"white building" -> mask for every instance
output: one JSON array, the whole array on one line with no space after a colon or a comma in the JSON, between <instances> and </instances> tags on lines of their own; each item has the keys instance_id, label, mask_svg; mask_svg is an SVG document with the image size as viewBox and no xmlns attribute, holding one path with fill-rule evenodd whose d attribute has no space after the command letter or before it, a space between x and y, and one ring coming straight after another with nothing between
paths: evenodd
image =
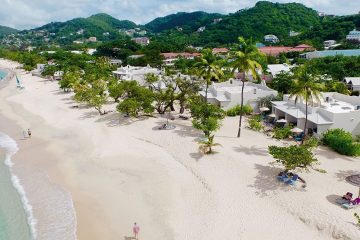
<instances>
[{"instance_id":1,"label":"white building","mask_svg":"<svg viewBox=\"0 0 360 240\"><path fill-rule=\"evenodd\" d=\"M88 41L91 42L97 42L97 38L95 37L89 37Z\"/></svg>"},{"instance_id":2,"label":"white building","mask_svg":"<svg viewBox=\"0 0 360 240\"><path fill-rule=\"evenodd\" d=\"M350 90L355 91L360 91L360 77L346 77L345 76L344 81Z\"/></svg>"},{"instance_id":3,"label":"white building","mask_svg":"<svg viewBox=\"0 0 360 240\"><path fill-rule=\"evenodd\" d=\"M325 49L329 48L336 44L337 42L334 40L326 40L325 42L324 40L324 45Z\"/></svg>"},{"instance_id":4,"label":"white building","mask_svg":"<svg viewBox=\"0 0 360 240\"><path fill-rule=\"evenodd\" d=\"M127 65L128 66L118 68L117 70L112 72L114 77L119 80L123 80L130 81L134 80L138 82L140 85L144 85L145 81L145 75L151 73L158 75L162 72L159 69L150 67L151 66L142 67L138 67Z\"/></svg>"},{"instance_id":5,"label":"white building","mask_svg":"<svg viewBox=\"0 0 360 240\"><path fill-rule=\"evenodd\" d=\"M54 80L62 80L62 78L64 74L64 72L62 71L56 71L53 76L54 78Z\"/></svg>"},{"instance_id":6,"label":"white building","mask_svg":"<svg viewBox=\"0 0 360 240\"><path fill-rule=\"evenodd\" d=\"M350 96L332 92L322 93L321 101L308 106L308 115L307 132L311 129L315 136L319 136L329 129L340 128L353 134L354 136L360 134L360 97L354 96ZM275 119L286 119L287 124L292 124L304 130L305 118L305 101L299 101L295 104L294 99L289 99L289 95L284 95L283 101L273 101L273 112L276 116Z\"/></svg>"},{"instance_id":7,"label":"white building","mask_svg":"<svg viewBox=\"0 0 360 240\"><path fill-rule=\"evenodd\" d=\"M350 33L346 36L346 40L349 41L355 41L360 42L360 31L357 31L355 28L354 30L349 32Z\"/></svg>"},{"instance_id":8,"label":"white building","mask_svg":"<svg viewBox=\"0 0 360 240\"><path fill-rule=\"evenodd\" d=\"M269 72L274 79L278 74L282 72L289 73L291 72L291 70L294 66L283 63L285 64L269 64L267 67L267 72Z\"/></svg>"},{"instance_id":9,"label":"white building","mask_svg":"<svg viewBox=\"0 0 360 240\"><path fill-rule=\"evenodd\" d=\"M290 30L289 35L290 37L294 37L300 35L300 32L298 32Z\"/></svg>"},{"instance_id":10,"label":"white building","mask_svg":"<svg viewBox=\"0 0 360 240\"><path fill-rule=\"evenodd\" d=\"M200 27L197 29L197 32L204 32L206 29L206 27L204 26Z\"/></svg>"},{"instance_id":11,"label":"white building","mask_svg":"<svg viewBox=\"0 0 360 240\"><path fill-rule=\"evenodd\" d=\"M265 42L278 43L279 41L278 37L275 35L266 35L265 34L264 39Z\"/></svg>"},{"instance_id":12,"label":"white building","mask_svg":"<svg viewBox=\"0 0 360 240\"><path fill-rule=\"evenodd\" d=\"M214 83L209 87L207 96L208 102L219 106L225 110L227 110L237 105L241 105L241 98L242 82L238 80L228 80L230 81L219 83ZM245 82L244 93L244 105L248 104L252 106L255 112L258 112L258 105L257 101L261 98L273 95L273 96L277 96L278 92L274 90L269 88L264 84L257 84L250 82ZM205 91L200 92L201 96L205 97Z\"/></svg>"}]
</instances>

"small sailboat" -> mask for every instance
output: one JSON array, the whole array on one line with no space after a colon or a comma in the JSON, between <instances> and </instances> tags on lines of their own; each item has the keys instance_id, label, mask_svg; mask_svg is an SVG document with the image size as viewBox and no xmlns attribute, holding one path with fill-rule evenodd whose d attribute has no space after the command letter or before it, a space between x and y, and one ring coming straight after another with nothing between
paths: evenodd
<instances>
[{"instance_id":1,"label":"small sailboat","mask_svg":"<svg viewBox=\"0 0 360 240\"><path fill-rule=\"evenodd\" d=\"M24 85L23 87L20 79L17 74L16 76L16 80L17 88L22 89L24 89Z\"/></svg>"}]
</instances>

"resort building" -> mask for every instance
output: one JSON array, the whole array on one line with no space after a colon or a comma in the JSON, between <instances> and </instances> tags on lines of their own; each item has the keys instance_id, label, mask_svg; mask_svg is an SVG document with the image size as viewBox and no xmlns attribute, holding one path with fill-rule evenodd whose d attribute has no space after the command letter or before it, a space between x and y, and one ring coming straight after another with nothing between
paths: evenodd
<instances>
[{"instance_id":1,"label":"resort building","mask_svg":"<svg viewBox=\"0 0 360 240\"><path fill-rule=\"evenodd\" d=\"M269 64L266 71L271 74L272 78L275 78L278 74L282 72L289 73L291 72L291 70L294 66L283 63L285 64Z\"/></svg>"},{"instance_id":2,"label":"resort building","mask_svg":"<svg viewBox=\"0 0 360 240\"><path fill-rule=\"evenodd\" d=\"M241 104L241 98L242 82L238 80L231 79L225 82L219 83L214 83L209 87L207 97L208 102L215 105L219 106L225 110L227 110L231 108ZM275 96L279 93L274 90L267 87L265 83L261 84L257 84L250 82L245 82L244 93L244 105L248 104L252 106L255 112L259 111L258 107L258 103L259 98L270 96ZM206 93L204 91L200 92L202 97L206 98Z\"/></svg>"},{"instance_id":3,"label":"resort building","mask_svg":"<svg viewBox=\"0 0 360 240\"><path fill-rule=\"evenodd\" d=\"M127 65L128 66L118 68L117 70L112 72L114 77L119 80L131 81L133 80L137 81L140 85L144 85L145 81L145 75L151 73L158 75L161 73L161 70L154 68L150 67L149 65L145 67L138 67Z\"/></svg>"},{"instance_id":4,"label":"resort building","mask_svg":"<svg viewBox=\"0 0 360 240\"><path fill-rule=\"evenodd\" d=\"M264 41L267 42L274 43L278 43L279 41L278 37L275 35L265 35L264 37Z\"/></svg>"},{"instance_id":5,"label":"resort building","mask_svg":"<svg viewBox=\"0 0 360 240\"><path fill-rule=\"evenodd\" d=\"M357 31L355 28L354 30L349 32L350 33L346 36L346 40L348 41L355 42L360 42L360 31Z\"/></svg>"},{"instance_id":6,"label":"resort building","mask_svg":"<svg viewBox=\"0 0 360 240\"><path fill-rule=\"evenodd\" d=\"M331 47L337 43L335 40L326 40L325 42L324 40L324 45L325 49L327 49Z\"/></svg>"},{"instance_id":7,"label":"resort building","mask_svg":"<svg viewBox=\"0 0 360 240\"><path fill-rule=\"evenodd\" d=\"M300 52L309 51L313 51L316 49L312 47L312 46L304 44L302 44L295 47L277 46L271 46L263 47L259 48L259 51L267 55L274 56L278 56L282 53L293 52Z\"/></svg>"},{"instance_id":8,"label":"resort building","mask_svg":"<svg viewBox=\"0 0 360 240\"><path fill-rule=\"evenodd\" d=\"M308 115L307 132L312 132L315 136L320 137L323 133L329 129L337 128L341 128L353 134L354 136L360 134L360 97L356 96L350 96L332 92L326 92L322 93L321 102L316 102L312 105L308 105ZM284 95L283 101L273 101L273 111L276 120L281 119L285 119L287 124L291 124L301 129L304 129L305 119L305 101L299 101L295 103L294 99L290 99L288 95Z\"/></svg>"},{"instance_id":9,"label":"resort building","mask_svg":"<svg viewBox=\"0 0 360 240\"><path fill-rule=\"evenodd\" d=\"M346 77L345 76L344 81L348 87L351 91L360 91L360 77Z\"/></svg>"},{"instance_id":10,"label":"resort building","mask_svg":"<svg viewBox=\"0 0 360 240\"><path fill-rule=\"evenodd\" d=\"M143 45L148 45L150 43L150 39L147 37L139 37L131 39L138 44Z\"/></svg>"},{"instance_id":11,"label":"resort building","mask_svg":"<svg viewBox=\"0 0 360 240\"><path fill-rule=\"evenodd\" d=\"M344 56L360 56L360 49L349 49L347 50L331 50L317 51L305 53L300 55L300 57L308 59L319 58L331 56L343 55Z\"/></svg>"},{"instance_id":12,"label":"resort building","mask_svg":"<svg viewBox=\"0 0 360 240\"><path fill-rule=\"evenodd\" d=\"M170 66L174 64L174 62L181 58L184 58L190 60L195 59L193 58L198 57L202 54L198 53L189 53L185 52L181 53L175 53L169 52L171 53L164 53L160 54L164 57L164 61L163 61L165 65Z\"/></svg>"}]
</instances>

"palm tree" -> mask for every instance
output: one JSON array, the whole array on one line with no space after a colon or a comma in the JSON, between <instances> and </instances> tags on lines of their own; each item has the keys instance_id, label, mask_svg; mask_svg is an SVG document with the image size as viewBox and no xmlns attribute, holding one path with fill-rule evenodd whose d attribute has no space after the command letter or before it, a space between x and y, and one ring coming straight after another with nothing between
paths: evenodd
<instances>
[{"instance_id":1,"label":"palm tree","mask_svg":"<svg viewBox=\"0 0 360 240\"><path fill-rule=\"evenodd\" d=\"M195 63L193 67L197 70L197 75L205 80L206 85L205 94L205 102L207 102L208 90L208 88L211 83L211 81L215 80L219 81L220 80L224 77L224 74L222 70L223 60L218 58L216 55L214 55L211 49L204 49L201 54L200 61Z\"/></svg>"},{"instance_id":2,"label":"palm tree","mask_svg":"<svg viewBox=\"0 0 360 240\"><path fill-rule=\"evenodd\" d=\"M243 112L243 97L245 82L247 79L247 74L250 73L256 80L258 77L256 70L261 70L262 68L258 60L261 56L261 54L253 43L251 38L245 42L245 38L239 37L239 43L236 50L232 52L231 56L232 60L231 65L233 69L233 74L236 70L240 73L243 73L244 75L241 80L242 81L241 100L241 107L239 123L238 133L237 137L240 137L241 131Z\"/></svg>"},{"instance_id":3,"label":"palm tree","mask_svg":"<svg viewBox=\"0 0 360 240\"><path fill-rule=\"evenodd\" d=\"M297 69L295 73L295 79L294 86L289 97L295 99L295 104L300 100L305 102L305 115L304 132L304 136L302 139L302 144L304 143L304 139L306 135L306 131L308 118L308 105L310 104L313 106L315 102L320 102L321 92L320 92L322 88L321 84L317 82L316 77L308 72L306 66L302 66Z\"/></svg>"}]
</instances>

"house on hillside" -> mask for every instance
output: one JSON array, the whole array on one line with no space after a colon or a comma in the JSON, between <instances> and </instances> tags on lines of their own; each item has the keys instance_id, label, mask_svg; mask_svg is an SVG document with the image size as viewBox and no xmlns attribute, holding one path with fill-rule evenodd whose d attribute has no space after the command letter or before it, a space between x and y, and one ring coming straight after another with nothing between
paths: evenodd
<instances>
[{"instance_id":1,"label":"house on hillside","mask_svg":"<svg viewBox=\"0 0 360 240\"><path fill-rule=\"evenodd\" d=\"M241 96L242 82L234 79L230 79L229 81L218 83L212 83L208 90L207 99L209 103L219 106L225 110L227 110L231 108L241 104ZM248 104L252 106L255 112L259 111L258 107L258 103L259 98L271 96L276 96L278 93L274 90L267 87L265 83L261 84L257 84L250 82L245 82L244 93L244 104ZM204 90L199 94L205 98L206 94Z\"/></svg>"},{"instance_id":2,"label":"house on hillside","mask_svg":"<svg viewBox=\"0 0 360 240\"><path fill-rule=\"evenodd\" d=\"M138 44L145 46L149 44L150 44L150 39L147 37L138 37L136 38L132 38L132 40Z\"/></svg>"},{"instance_id":3,"label":"house on hillside","mask_svg":"<svg viewBox=\"0 0 360 240\"><path fill-rule=\"evenodd\" d=\"M281 53L294 52L299 52L312 51L316 50L316 49L309 45L303 44L293 47L281 46L275 46L261 47L260 46L259 51L267 55L275 56L275 57L280 55Z\"/></svg>"},{"instance_id":4,"label":"house on hillside","mask_svg":"<svg viewBox=\"0 0 360 240\"><path fill-rule=\"evenodd\" d=\"M175 61L179 60L180 58L184 58L190 60L195 59L193 58L198 57L202 54L198 53L189 53L185 52L179 53L174 53L170 52L168 53L164 53L160 54L164 57L163 63L164 62L165 65L169 66L173 65Z\"/></svg>"},{"instance_id":5,"label":"house on hillside","mask_svg":"<svg viewBox=\"0 0 360 240\"><path fill-rule=\"evenodd\" d=\"M360 31L358 31L355 29L351 31L350 31L348 35L346 36L346 40L352 42L359 42L360 44Z\"/></svg>"},{"instance_id":6,"label":"house on hillside","mask_svg":"<svg viewBox=\"0 0 360 240\"><path fill-rule=\"evenodd\" d=\"M87 40L90 42L97 42L97 38L95 37L91 37Z\"/></svg>"},{"instance_id":7,"label":"house on hillside","mask_svg":"<svg viewBox=\"0 0 360 240\"><path fill-rule=\"evenodd\" d=\"M343 80L348 87L351 91L360 91L360 77L345 77L344 80Z\"/></svg>"},{"instance_id":8,"label":"house on hillside","mask_svg":"<svg viewBox=\"0 0 360 240\"><path fill-rule=\"evenodd\" d=\"M264 36L264 40L265 42L274 43L278 43L279 41L278 37L275 35L266 35Z\"/></svg>"},{"instance_id":9,"label":"house on hillside","mask_svg":"<svg viewBox=\"0 0 360 240\"><path fill-rule=\"evenodd\" d=\"M229 51L229 49L225 48L213 48L212 50L213 54L227 54Z\"/></svg>"},{"instance_id":10,"label":"house on hillside","mask_svg":"<svg viewBox=\"0 0 360 240\"><path fill-rule=\"evenodd\" d=\"M336 44L337 42L334 40L328 40L324 41L324 48L328 49L329 48Z\"/></svg>"}]
</instances>

